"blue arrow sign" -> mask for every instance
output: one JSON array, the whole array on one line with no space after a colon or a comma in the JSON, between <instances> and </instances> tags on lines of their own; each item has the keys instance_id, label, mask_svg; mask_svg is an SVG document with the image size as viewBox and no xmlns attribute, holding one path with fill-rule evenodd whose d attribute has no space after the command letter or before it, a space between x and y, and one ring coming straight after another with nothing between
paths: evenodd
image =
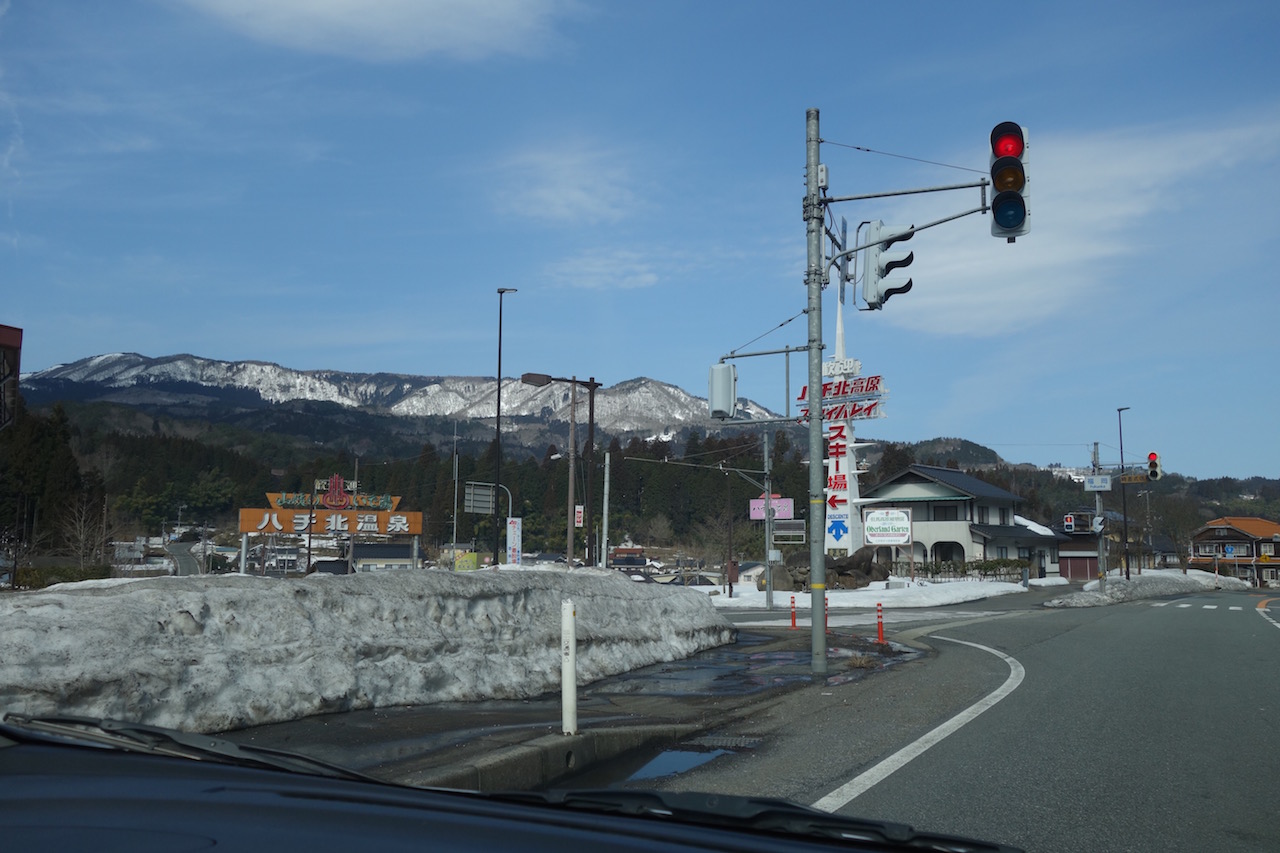
<instances>
[{"instance_id":1,"label":"blue arrow sign","mask_svg":"<svg viewBox=\"0 0 1280 853\"><path fill-rule=\"evenodd\" d=\"M838 542L849 532L845 521L841 520L834 520L829 526L827 532Z\"/></svg>"}]
</instances>

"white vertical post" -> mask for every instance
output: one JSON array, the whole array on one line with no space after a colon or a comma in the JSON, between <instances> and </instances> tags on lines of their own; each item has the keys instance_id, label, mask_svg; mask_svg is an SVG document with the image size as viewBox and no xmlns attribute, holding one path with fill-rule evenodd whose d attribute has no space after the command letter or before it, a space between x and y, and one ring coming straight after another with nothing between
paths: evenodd
<instances>
[{"instance_id":1,"label":"white vertical post","mask_svg":"<svg viewBox=\"0 0 1280 853\"><path fill-rule=\"evenodd\" d=\"M577 734L576 682L576 613L571 599L563 599L562 604L561 644L562 651L562 728L565 735Z\"/></svg>"},{"instance_id":2,"label":"white vertical post","mask_svg":"<svg viewBox=\"0 0 1280 853\"><path fill-rule=\"evenodd\" d=\"M247 574L248 540L248 533L242 533L240 553L240 561L239 574Z\"/></svg>"}]
</instances>

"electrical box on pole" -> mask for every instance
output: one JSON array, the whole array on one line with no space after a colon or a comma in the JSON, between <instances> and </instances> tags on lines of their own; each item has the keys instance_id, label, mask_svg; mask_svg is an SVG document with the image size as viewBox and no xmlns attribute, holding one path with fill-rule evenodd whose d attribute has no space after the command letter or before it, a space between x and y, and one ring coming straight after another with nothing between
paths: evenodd
<instances>
[{"instance_id":1,"label":"electrical box on pole","mask_svg":"<svg viewBox=\"0 0 1280 853\"><path fill-rule=\"evenodd\" d=\"M991 204L991 232L993 236L1006 238L1010 243L1029 232L1029 181L1027 173L1028 153L1027 129L1013 122L1001 122L990 133L990 173L994 194Z\"/></svg>"},{"instance_id":2,"label":"electrical box on pole","mask_svg":"<svg viewBox=\"0 0 1280 853\"><path fill-rule=\"evenodd\" d=\"M886 276L895 270L907 267L914 262L914 253L887 255L893 244L910 239L915 233L914 226L887 226L879 220L869 223L862 290L867 309L874 310L880 309L891 296L909 291L914 283L909 277L905 282L887 280Z\"/></svg>"}]
</instances>

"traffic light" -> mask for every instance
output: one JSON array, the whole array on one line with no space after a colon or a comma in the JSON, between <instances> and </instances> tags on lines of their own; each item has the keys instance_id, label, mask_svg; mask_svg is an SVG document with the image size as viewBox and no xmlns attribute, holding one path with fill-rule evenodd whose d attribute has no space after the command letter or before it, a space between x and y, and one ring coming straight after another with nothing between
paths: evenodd
<instances>
[{"instance_id":1,"label":"traffic light","mask_svg":"<svg viewBox=\"0 0 1280 853\"><path fill-rule=\"evenodd\" d=\"M1013 122L1002 122L993 129L990 136L990 174L993 188L991 234L1012 241L1029 232L1029 182L1027 173L1028 147L1026 129Z\"/></svg>"},{"instance_id":2,"label":"traffic light","mask_svg":"<svg viewBox=\"0 0 1280 853\"><path fill-rule=\"evenodd\" d=\"M1155 452L1149 452L1148 457L1147 476L1148 480L1153 481L1160 480L1163 474L1159 455Z\"/></svg>"},{"instance_id":3,"label":"traffic light","mask_svg":"<svg viewBox=\"0 0 1280 853\"><path fill-rule=\"evenodd\" d=\"M910 278L905 281L886 281L885 277L894 270L907 267L914 261L914 252L909 252L905 255L885 255L893 244L910 239L915 234L914 227L887 226L879 220L869 223L862 293L868 309L880 309L891 296L910 291L913 282Z\"/></svg>"},{"instance_id":4,"label":"traffic light","mask_svg":"<svg viewBox=\"0 0 1280 853\"><path fill-rule=\"evenodd\" d=\"M1073 514L1064 515L1063 524L1063 531L1069 533L1074 532L1075 528L1075 519Z\"/></svg>"}]
</instances>

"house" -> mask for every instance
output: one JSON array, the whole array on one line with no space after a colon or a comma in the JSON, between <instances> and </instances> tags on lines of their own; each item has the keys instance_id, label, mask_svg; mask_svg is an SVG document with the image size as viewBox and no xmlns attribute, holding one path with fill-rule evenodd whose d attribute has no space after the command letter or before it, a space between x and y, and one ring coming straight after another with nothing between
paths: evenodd
<instances>
[{"instance_id":1,"label":"house","mask_svg":"<svg viewBox=\"0 0 1280 853\"><path fill-rule=\"evenodd\" d=\"M1030 564L1032 576L1055 576L1059 574L1058 553L1059 535L1047 528L1016 515L1015 508L1022 499L1012 493L955 469L917 464L913 465L865 492L863 497L875 499L874 509L911 509L913 542L911 552L896 559L908 559L913 551L916 562L964 562L1003 558L1027 560ZM892 550L906 550L882 547L877 559L895 559Z\"/></svg>"},{"instance_id":2,"label":"house","mask_svg":"<svg viewBox=\"0 0 1280 853\"><path fill-rule=\"evenodd\" d=\"M1255 585L1280 586L1277 571L1280 567L1277 551L1280 540L1280 524L1256 517L1223 517L1208 522L1191 535L1191 555L1187 565L1193 568L1222 573L1247 580Z\"/></svg>"}]
</instances>

